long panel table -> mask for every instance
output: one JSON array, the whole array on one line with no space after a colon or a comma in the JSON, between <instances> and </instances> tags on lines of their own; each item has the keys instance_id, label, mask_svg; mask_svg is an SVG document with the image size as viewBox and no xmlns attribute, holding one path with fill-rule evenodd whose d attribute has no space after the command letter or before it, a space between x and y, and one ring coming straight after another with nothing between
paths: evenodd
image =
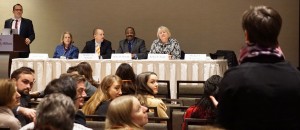
<instances>
[{"instance_id":1,"label":"long panel table","mask_svg":"<svg viewBox=\"0 0 300 130\"><path fill-rule=\"evenodd\" d=\"M131 60L127 61L121 60L109 60L105 59L99 60L82 60L74 59L70 60L66 59L46 59L42 60L36 59L25 59L19 58L12 60L11 72L20 67L25 66L32 68L36 71L35 77L36 81L32 91L37 91L44 90L45 86L53 79L58 78L60 74L65 73L70 66L74 66L83 61L90 63L93 69L93 78L97 81L101 82L101 79L110 74L114 74L116 70L121 63L129 63L133 68L136 74L146 71L152 71L158 74L158 80L170 80L171 92L171 98L176 98L176 84L177 80L206 80L211 76L216 74L217 75L223 76L224 72L228 69L227 60L213 60L197 61L175 60L160 61L144 60Z\"/></svg>"}]
</instances>

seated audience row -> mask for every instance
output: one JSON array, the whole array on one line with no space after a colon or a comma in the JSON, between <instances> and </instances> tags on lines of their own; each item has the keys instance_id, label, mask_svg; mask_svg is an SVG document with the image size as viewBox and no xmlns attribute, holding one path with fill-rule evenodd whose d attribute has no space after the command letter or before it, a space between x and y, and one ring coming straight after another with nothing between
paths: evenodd
<instances>
[{"instance_id":1,"label":"seated audience row","mask_svg":"<svg viewBox=\"0 0 300 130\"><path fill-rule=\"evenodd\" d=\"M168 54L173 59L180 59L181 51L178 40L171 38L171 33L167 27L163 26L158 28L157 35L158 39L154 40L151 46L150 53L157 54ZM127 27L125 30L126 39L120 41L119 46L116 53L132 53L132 59L147 59L147 51L144 40L137 37L135 37L135 31L133 27ZM87 41L81 53L93 53L97 54L100 58L107 59L111 58L112 51L111 42L104 38L104 30L100 28L94 28L93 35L94 39ZM73 38L71 32L63 32L61 39L61 44L57 45L54 54L53 58L58 58L77 59L79 54L79 50L74 44Z\"/></svg>"}]
</instances>

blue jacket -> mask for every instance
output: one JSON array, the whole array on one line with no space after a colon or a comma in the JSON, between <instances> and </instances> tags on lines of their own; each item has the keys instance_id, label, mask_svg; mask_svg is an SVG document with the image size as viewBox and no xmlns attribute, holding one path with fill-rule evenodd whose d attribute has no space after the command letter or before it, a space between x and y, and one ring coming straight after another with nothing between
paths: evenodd
<instances>
[{"instance_id":1,"label":"blue jacket","mask_svg":"<svg viewBox=\"0 0 300 130\"><path fill-rule=\"evenodd\" d=\"M66 49L65 51L63 44L58 45L55 50L53 57L54 58L60 58L60 56L64 56L68 59L78 59L79 50L76 46L72 45L74 44L72 43L67 51Z\"/></svg>"}]
</instances>

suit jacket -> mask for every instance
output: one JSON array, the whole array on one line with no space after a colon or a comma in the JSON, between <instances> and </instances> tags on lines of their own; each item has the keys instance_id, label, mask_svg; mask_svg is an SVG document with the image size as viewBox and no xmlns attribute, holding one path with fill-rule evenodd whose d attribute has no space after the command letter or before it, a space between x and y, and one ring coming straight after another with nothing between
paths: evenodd
<instances>
[{"instance_id":1,"label":"suit jacket","mask_svg":"<svg viewBox=\"0 0 300 130\"><path fill-rule=\"evenodd\" d=\"M132 52L130 53L135 54L136 54L139 60L140 59L146 59L147 57L147 52L145 44L145 41L142 39L140 39L136 37L135 38L132 44ZM117 51L117 53L124 53L129 52L128 45L128 40L126 39L119 41L119 47Z\"/></svg>"},{"instance_id":2,"label":"suit jacket","mask_svg":"<svg viewBox=\"0 0 300 130\"><path fill-rule=\"evenodd\" d=\"M102 43L101 42L100 51L100 57L101 55L103 59L110 59L111 57L112 50L111 43L110 41L104 39ZM83 50L82 49L82 53L95 53L95 39L94 39L90 41L87 41L85 46Z\"/></svg>"},{"instance_id":3,"label":"suit jacket","mask_svg":"<svg viewBox=\"0 0 300 130\"><path fill-rule=\"evenodd\" d=\"M25 38L29 38L32 44L32 42L33 42L35 38L35 34L32 22L30 19L22 18L21 17L20 33L19 35ZM12 23L14 19L11 18L11 19L6 20L5 23L4 28L10 28L12 27ZM26 47L28 47L28 51L27 53L31 52L30 51L29 45Z\"/></svg>"},{"instance_id":4,"label":"suit jacket","mask_svg":"<svg viewBox=\"0 0 300 130\"><path fill-rule=\"evenodd\" d=\"M79 51L77 47L72 44L74 43L72 43L67 51L64 49L64 45L63 44L59 44L56 48L54 53L53 58L60 58L60 56L64 56L68 59L78 59L78 55Z\"/></svg>"}]
</instances>

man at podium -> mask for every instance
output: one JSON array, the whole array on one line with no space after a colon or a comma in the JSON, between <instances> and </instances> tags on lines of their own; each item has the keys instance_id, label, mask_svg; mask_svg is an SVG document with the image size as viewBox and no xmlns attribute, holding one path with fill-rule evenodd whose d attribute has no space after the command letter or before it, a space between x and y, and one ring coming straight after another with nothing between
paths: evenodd
<instances>
[{"instance_id":1,"label":"man at podium","mask_svg":"<svg viewBox=\"0 0 300 130\"><path fill-rule=\"evenodd\" d=\"M32 22L30 19L27 19L22 17L23 11L22 5L21 4L17 4L13 6L13 11L14 17L7 20L5 22L4 28L7 28L16 29L18 34L23 37L25 38L25 42L28 48L27 50L29 51L25 52L21 52L17 54L14 54L14 56L10 55L10 58L28 58L30 51L29 45L32 43L35 38L35 34Z\"/></svg>"}]
</instances>

